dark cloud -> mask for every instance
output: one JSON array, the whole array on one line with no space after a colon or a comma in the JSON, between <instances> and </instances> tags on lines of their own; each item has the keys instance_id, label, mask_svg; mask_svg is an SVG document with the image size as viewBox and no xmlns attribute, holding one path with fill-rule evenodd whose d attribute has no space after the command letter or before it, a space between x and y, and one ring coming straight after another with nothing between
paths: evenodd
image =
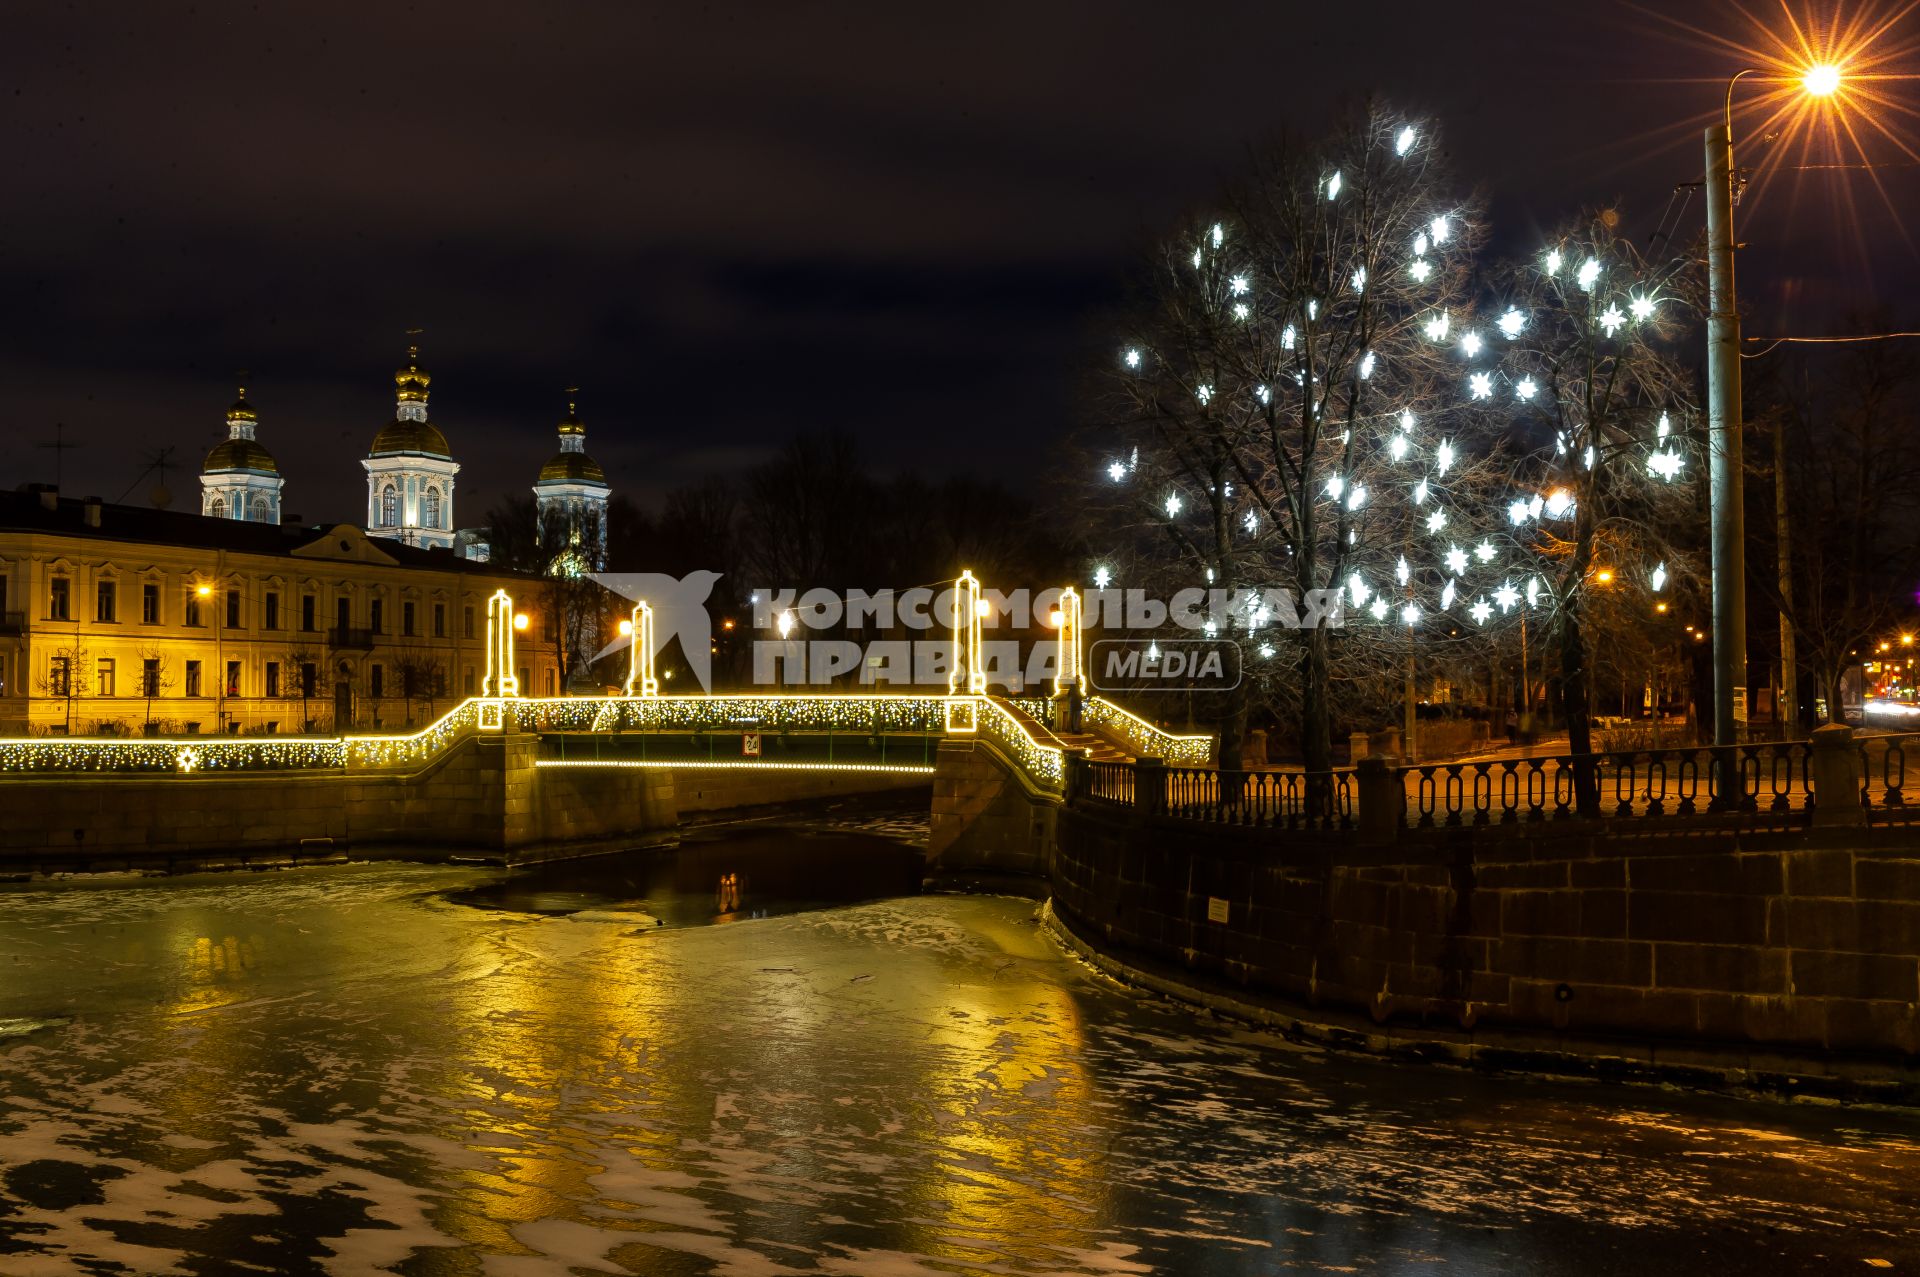
<instances>
[{"instance_id":1,"label":"dark cloud","mask_svg":"<svg viewBox=\"0 0 1920 1277\"><path fill-rule=\"evenodd\" d=\"M217 439L234 369L245 366L294 508L314 518L356 516L365 498L357 459L390 410L403 329L423 325L435 410L463 464L461 514L528 483L550 448L565 385L579 385L590 446L622 489L647 497L704 472L752 463L794 429L845 428L864 440L877 464L1032 475L1070 418L1075 385L1136 246L1232 170L1247 143L1288 124L1312 129L1345 99L1378 90L1442 118L1462 177L1488 190L1504 244L1522 244L1578 205L1620 199L1651 226L1678 182L1699 176L1698 127L1725 59L1657 36L1628 8L1523 1L1306 6L1266 3L684 6L627 4L182 4L13 6L0 47L0 139L11 170L0 226L0 483L51 478L54 423L85 447L66 456L67 486L116 497L133 483L148 448L178 445L174 492L190 499L200 451ZM1856 188L1866 253L1813 186L1760 201L1742 274L1752 297L1813 323L1841 310L1865 277L1912 276L1913 253L1874 219L1877 195Z\"/></svg>"}]
</instances>

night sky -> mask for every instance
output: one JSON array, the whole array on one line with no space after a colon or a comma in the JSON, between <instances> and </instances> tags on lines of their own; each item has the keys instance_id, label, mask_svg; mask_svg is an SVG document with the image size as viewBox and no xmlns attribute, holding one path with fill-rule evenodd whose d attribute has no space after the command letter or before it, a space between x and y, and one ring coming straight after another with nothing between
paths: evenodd
<instances>
[{"instance_id":1,"label":"night sky","mask_svg":"<svg viewBox=\"0 0 1920 1277\"><path fill-rule=\"evenodd\" d=\"M1500 245L1529 251L1542 230L1583 205L1623 200L1630 229L1656 223L1676 183L1700 177L1700 128L1739 56L1691 42L1625 5L1548 0L1472 3L969 4L965 6L329 3L10 5L0 25L0 138L9 164L0 235L0 485L53 480L55 423L83 447L65 458L64 490L144 501L146 452L175 444L174 507L196 507L198 467L245 367L265 443L288 479L285 508L314 520L364 517L363 452L391 411L407 328L420 326L434 414L461 464L459 522L536 477L570 384L614 487L649 503L674 484L759 462L795 431L844 428L869 445L876 472L949 467L1034 483L1072 422L1085 369L1113 344L1103 320L1141 246L1233 172L1248 142L1287 124L1317 129L1340 102L1374 90L1442 121L1460 174L1489 195ZM1742 216L1742 290L1757 309L1749 331L1832 332L1852 307L1909 293L1920 261L1861 173L1782 174ZM1916 172L1890 143L1871 149L1895 205L1915 205ZM1662 11L1731 32L1739 17L1717 0L1685 0ZM1681 232L1699 228L1697 196Z\"/></svg>"}]
</instances>

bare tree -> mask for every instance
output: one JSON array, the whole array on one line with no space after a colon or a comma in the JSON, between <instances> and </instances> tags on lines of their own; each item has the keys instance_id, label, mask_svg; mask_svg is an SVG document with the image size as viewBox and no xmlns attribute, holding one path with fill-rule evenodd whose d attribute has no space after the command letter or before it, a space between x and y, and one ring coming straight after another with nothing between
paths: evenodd
<instances>
[{"instance_id":1,"label":"bare tree","mask_svg":"<svg viewBox=\"0 0 1920 1277\"><path fill-rule=\"evenodd\" d=\"M1877 644L1913 618L1913 564L1920 555L1920 444L1910 426L1920 408L1920 358L1889 344L1865 343L1801 376L1797 391L1789 374L1781 410L1787 412L1774 465L1783 468L1792 511L1791 598L1786 600L1767 572L1759 575L1775 606L1787 604L1797 647L1826 703L1826 721L1842 721L1842 682L1847 669L1873 657ZM1767 523L1749 520L1759 539L1768 539ZM1886 329L1884 320L1865 320L1855 327Z\"/></svg>"},{"instance_id":2,"label":"bare tree","mask_svg":"<svg viewBox=\"0 0 1920 1277\"><path fill-rule=\"evenodd\" d=\"M1433 623L1459 604L1460 561L1488 507L1479 497L1496 473L1463 438L1456 349L1441 338L1467 306L1470 257L1479 235L1476 208L1453 194L1432 129L1376 104L1315 143L1288 137L1257 158L1249 177L1226 195L1221 216L1196 219L1155 254L1127 326L1098 443L1100 474L1093 488L1102 583L1118 561L1133 575L1115 585L1168 589L1204 585L1240 602L1215 630L1239 640L1248 677L1214 706L1224 767L1236 767L1252 705L1260 698L1296 718L1301 754L1310 773L1331 768L1335 692L1380 706L1399 698L1410 654L1459 628ZM1345 623L1285 625L1287 605L1306 622L1318 600L1343 606ZM1285 589L1288 605L1265 601Z\"/></svg>"},{"instance_id":3,"label":"bare tree","mask_svg":"<svg viewBox=\"0 0 1920 1277\"><path fill-rule=\"evenodd\" d=\"M175 685L172 661L166 649L156 644L146 644L137 649L137 658L140 662L140 693L145 703L145 716L143 731L150 735L154 732L153 703L155 699L166 695Z\"/></svg>"},{"instance_id":4,"label":"bare tree","mask_svg":"<svg viewBox=\"0 0 1920 1277\"><path fill-rule=\"evenodd\" d=\"M1516 468L1506 521L1521 579L1504 582L1496 600L1500 611L1542 612L1572 754L1590 754L1595 664L1594 608L1603 599L1615 642L1627 616L1654 622L1658 597L1673 597L1672 582L1693 576L1702 530L1697 488L1683 476L1700 473L1688 374L1672 353L1693 312L1692 263L1682 257L1651 262L1615 233L1619 215L1610 209L1568 227L1543 248L1541 256L1501 274L1507 305L1489 338L1504 347L1495 372L1470 391L1492 414L1512 413L1512 426L1538 445ZM1597 778L1576 767L1576 793L1582 812L1598 811Z\"/></svg>"},{"instance_id":5,"label":"bare tree","mask_svg":"<svg viewBox=\"0 0 1920 1277\"><path fill-rule=\"evenodd\" d=\"M409 727L419 721L432 721L434 704L448 694L448 682L445 663L427 649L409 651L395 662L394 669L399 682L400 694L406 704ZM416 712L416 706L424 708L424 720Z\"/></svg>"},{"instance_id":6,"label":"bare tree","mask_svg":"<svg viewBox=\"0 0 1920 1277\"><path fill-rule=\"evenodd\" d=\"M65 730L70 736L73 730L75 702L91 692L90 653L77 629L71 644L54 650L50 655L47 668L36 680L37 691L43 696L64 701Z\"/></svg>"},{"instance_id":7,"label":"bare tree","mask_svg":"<svg viewBox=\"0 0 1920 1277\"><path fill-rule=\"evenodd\" d=\"M311 702L316 698L326 695L331 685L327 676L328 666L324 652L318 649L297 644L288 650L286 660L288 676L282 680L281 693L286 698L300 702L301 732L312 732L314 721L311 712Z\"/></svg>"}]
</instances>

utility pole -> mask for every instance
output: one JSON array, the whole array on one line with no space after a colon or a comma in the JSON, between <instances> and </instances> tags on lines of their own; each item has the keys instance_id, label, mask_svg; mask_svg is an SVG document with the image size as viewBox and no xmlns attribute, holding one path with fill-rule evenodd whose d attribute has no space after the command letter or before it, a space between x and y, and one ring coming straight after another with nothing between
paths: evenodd
<instances>
[{"instance_id":1,"label":"utility pole","mask_svg":"<svg viewBox=\"0 0 1920 1277\"><path fill-rule=\"evenodd\" d=\"M1776 704L1776 720L1785 738L1797 736L1799 729L1797 678L1797 658L1793 620L1793 584L1791 567L1789 498L1784 459L1786 441L1784 415L1776 417L1773 433L1773 462L1775 491L1778 589L1780 604L1778 618L1780 655L1778 700Z\"/></svg>"},{"instance_id":2,"label":"utility pole","mask_svg":"<svg viewBox=\"0 0 1920 1277\"><path fill-rule=\"evenodd\" d=\"M1725 119L1705 129L1705 181L1709 288L1708 343L1708 420L1710 463L1712 629L1714 686L1713 744L1720 748L1738 744L1735 701L1746 680L1744 510L1741 431L1740 328L1734 281L1733 199L1735 178L1731 138L1731 98L1734 84L1746 71L1729 80ZM1740 789L1730 767L1731 754L1716 755L1716 766L1725 770L1716 791L1725 802Z\"/></svg>"}]
</instances>

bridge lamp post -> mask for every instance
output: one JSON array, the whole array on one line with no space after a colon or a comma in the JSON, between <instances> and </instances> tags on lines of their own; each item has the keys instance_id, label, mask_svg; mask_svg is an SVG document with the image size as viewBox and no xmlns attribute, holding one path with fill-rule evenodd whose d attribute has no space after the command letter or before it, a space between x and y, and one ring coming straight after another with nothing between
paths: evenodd
<instances>
[{"instance_id":1,"label":"bridge lamp post","mask_svg":"<svg viewBox=\"0 0 1920 1277\"><path fill-rule=\"evenodd\" d=\"M1714 745L1726 747L1738 744L1735 710L1736 691L1746 683L1745 565L1741 420L1740 325L1735 288L1733 211L1736 174L1732 145L1732 104L1734 88L1742 77L1764 73L1749 67L1732 76L1727 83L1722 120L1705 129L1705 191L1707 207L1709 298L1707 340L1710 470L1712 625L1714 684ZM1800 78L1801 90L1812 99L1830 98L1842 85L1842 71L1837 65L1819 64L1808 68ZM1726 797L1735 786L1726 782L1719 791Z\"/></svg>"}]
</instances>

